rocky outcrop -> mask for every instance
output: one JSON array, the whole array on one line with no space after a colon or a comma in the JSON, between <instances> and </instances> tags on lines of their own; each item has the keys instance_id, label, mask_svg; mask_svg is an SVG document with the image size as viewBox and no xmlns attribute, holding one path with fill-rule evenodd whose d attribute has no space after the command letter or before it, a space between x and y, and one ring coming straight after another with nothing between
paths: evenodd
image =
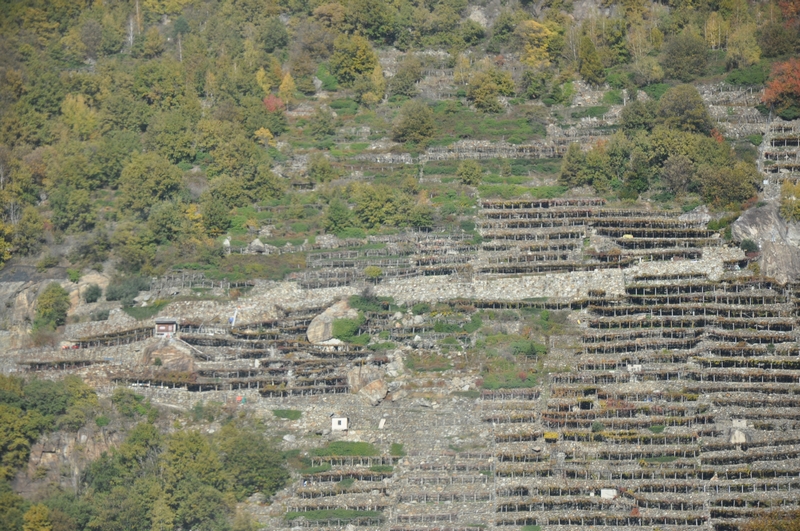
<instances>
[{"instance_id":1,"label":"rocky outcrop","mask_svg":"<svg viewBox=\"0 0 800 531\"><path fill-rule=\"evenodd\" d=\"M761 255L760 262L761 274L774 278L780 282L792 281L796 279L800 270L800 231L795 224L788 224L780 216L777 202L771 202L764 206L746 211L732 226L732 235L734 240L739 241L750 239L759 244Z\"/></svg>"},{"instance_id":2,"label":"rocky outcrop","mask_svg":"<svg viewBox=\"0 0 800 531\"><path fill-rule=\"evenodd\" d=\"M189 348L177 340L165 339L145 349L142 356L142 365L149 366L159 363L155 360L160 360L160 364L161 370L180 372L194 372L196 368L195 364L195 360Z\"/></svg>"},{"instance_id":3,"label":"rocky outcrop","mask_svg":"<svg viewBox=\"0 0 800 531\"><path fill-rule=\"evenodd\" d=\"M385 398L388 393L388 388L386 382L381 379L372 382L361 389L358 393L360 397L373 406L377 405Z\"/></svg>"},{"instance_id":4,"label":"rocky outcrop","mask_svg":"<svg viewBox=\"0 0 800 531\"><path fill-rule=\"evenodd\" d=\"M310 343L320 343L328 340L333 337L333 322L337 319L347 318L354 319L358 317L357 311L351 308L346 300L343 300L326 309L323 313L315 317L311 322L307 330L307 338Z\"/></svg>"}]
</instances>

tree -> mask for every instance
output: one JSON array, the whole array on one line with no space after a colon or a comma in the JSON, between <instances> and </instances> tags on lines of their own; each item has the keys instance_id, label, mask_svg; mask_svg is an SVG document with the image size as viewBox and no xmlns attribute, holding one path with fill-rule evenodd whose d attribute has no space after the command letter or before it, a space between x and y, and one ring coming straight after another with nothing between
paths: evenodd
<instances>
[{"instance_id":1,"label":"tree","mask_svg":"<svg viewBox=\"0 0 800 531\"><path fill-rule=\"evenodd\" d=\"M726 59L727 69L747 67L759 61L761 56L761 50L756 40L756 26L753 24L743 24L736 29L728 38Z\"/></svg>"},{"instance_id":2,"label":"tree","mask_svg":"<svg viewBox=\"0 0 800 531\"><path fill-rule=\"evenodd\" d=\"M392 41L394 36L394 20L388 4L380 0L351 0L345 4L345 21L349 28L363 34L372 39L388 43Z\"/></svg>"},{"instance_id":3,"label":"tree","mask_svg":"<svg viewBox=\"0 0 800 531\"><path fill-rule=\"evenodd\" d=\"M797 35L780 22L774 21L766 24L760 27L757 33L758 39L758 44L764 57L772 58L781 56L792 52L796 45Z\"/></svg>"},{"instance_id":4,"label":"tree","mask_svg":"<svg viewBox=\"0 0 800 531\"><path fill-rule=\"evenodd\" d=\"M230 226L230 210L225 204L219 201L211 200L203 202L202 209L202 218L203 224L209 234L217 236L224 233Z\"/></svg>"},{"instance_id":5,"label":"tree","mask_svg":"<svg viewBox=\"0 0 800 531\"><path fill-rule=\"evenodd\" d=\"M289 474L283 465L280 454L263 434L259 432L237 428L234 423L228 423L222 429L217 438L219 449L223 457L223 463L228 472L236 479L234 489L237 499L242 500L258 491L266 496L270 496L283 487L289 478Z\"/></svg>"},{"instance_id":6,"label":"tree","mask_svg":"<svg viewBox=\"0 0 800 531\"><path fill-rule=\"evenodd\" d=\"M712 167L707 165L700 168L699 177L703 192L703 196L706 201L719 207L723 207L733 203L744 201L754 196L756 192L756 185L759 181L759 174L754 165L743 162L738 162L732 167Z\"/></svg>"},{"instance_id":7,"label":"tree","mask_svg":"<svg viewBox=\"0 0 800 531\"><path fill-rule=\"evenodd\" d=\"M709 133L712 128L711 117L697 89L693 85L683 84L669 89L660 99L656 114L658 120L668 127L689 132Z\"/></svg>"},{"instance_id":8,"label":"tree","mask_svg":"<svg viewBox=\"0 0 800 531\"><path fill-rule=\"evenodd\" d=\"M280 85L278 93L280 98L284 101L287 107L291 106L295 99L294 94L296 90L296 86L294 80L291 75L288 71L284 76Z\"/></svg>"},{"instance_id":9,"label":"tree","mask_svg":"<svg viewBox=\"0 0 800 531\"><path fill-rule=\"evenodd\" d=\"M322 183L331 181L335 179L339 176L339 172L332 166L329 159L324 155L320 153L311 154L308 167L308 175L313 181Z\"/></svg>"},{"instance_id":10,"label":"tree","mask_svg":"<svg viewBox=\"0 0 800 531\"><path fill-rule=\"evenodd\" d=\"M414 56L409 54L401 64L394 77L392 77L388 85L390 95L401 95L409 97L413 97L417 95L416 83L422 78L422 63Z\"/></svg>"},{"instance_id":11,"label":"tree","mask_svg":"<svg viewBox=\"0 0 800 531\"><path fill-rule=\"evenodd\" d=\"M483 170L479 163L474 160L465 160L459 164L456 174L463 184L471 186L476 186L480 184Z\"/></svg>"},{"instance_id":12,"label":"tree","mask_svg":"<svg viewBox=\"0 0 800 531\"><path fill-rule=\"evenodd\" d=\"M11 248L12 246L11 241L13 232L11 227L0 221L0 269L11 256Z\"/></svg>"},{"instance_id":13,"label":"tree","mask_svg":"<svg viewBox=\"0 0 800 531\"><path fill-rule=\"evenodd\" d=\"M182 175L180 170L171 164L161 155L154 153L147 153L143 154L134 154L129 162L122 171L120 176L121 206L132 209L140 218L146 218L152 205L162 201L167 201L173 198L179 191L182 185Z\"/></svg>"},{"instance_id":14,"label":"tree","mask_svg":"<svg viewBox=\"0 0 800 531\"><path fill-rule=\"evenodd\" d=\"M98 285L93 283L88 286L84 292L83 296L85 303L93 303L98 301L102 295L102 288Z\"/></svg>"},{"instance_id":15,"label":"tree","mask_svg":"<svg viewBox=\"0 0 800 531\"><path fill-rule=\"evenodd\" d=\"M29 510L23 515L23 531L52 531L52 526L50 520L50 514L48 508L43 504L39 503L31 506Z\"/></svg>"},{"instance_id":16,"label":"tree","mask_svg":"<svg viewBox=\"0 0 800 531\"><path fill-rule=\"evenodd\" d=\"M147 226L152 233L158 243L165 243L177 240L181 236L183 227L184 220L183 211L184 209L182 204L169 201L165 201L154 205L151 209L148 216Z\"/></svg>"},{"instance_id":17,"label":"tree","mask_svg":"<svg viewBox=\"0 0 800 531\"><path fill-rule=\"evenodd\" d=\"M324 226L327 232L335 234L353 226L353 222L352 215L348 207L344 202L337 198L330 202L324 222Z\"/></svg>"},{"instance_id":18,"label":"tree","mask_svg":"<svg viewBox=\"0 0 800 531\"><path fill-rule=\"evenodd\" d=\"M98 117L96 112L87 105L84 95L80 94L74 95L69 93L65 98L61 106L62 120L72 131L79 140L86 140L95 131L98 125Z\"/></svg>"},{"instance_id":19,"label":"tree","mask_svg":"<svg viewBox=\"0 0 800 531\"><path fill-rule=\"evenodd\" d=\"M335 118L329 108L320 106L316 110L314 115L310 122L309 127L311 134L315 139L320 140L335 133Z\"/></svg>"},{"instance_id":20,"label":"tree","mask_svg":"<svg viewBox=\"0 0 800 531\"><path fill-rule=\"evenodd\" d=\"M349 36L342 34L334 40L334 50L330 62L332 71L342 85L347 87L352 85L358 76L371 73L379 62L369 42L365 38L358 35Z\"/></svg>"},{"instance_id":21,"label":"tree","mask_svg":"<svg viewBox=\"0 0 800 531\"><path fill-rule=\"evenodd\" d=\"M54 226L58 229L73 232L79 232L90 230L95 225L96 217L93 203L87 190L62 186L50 193L49 202L53 212L51 219Z\"/></svg>"},{"instance_id":22,"label":"tree","mask_svg":"<svg viewBox=\"0 0 800 531\"><path fill-rule=\"evenodd\" d=\"M421 102L412 100L405 103L401 109L399 118L395 124L393 131L393 140L400 142L411 142L420 144L424 143L434 136L435 130L435 125L433 112L428 106Z\"/></svg>"},{"instance_id":23,"label":"tree","mask_svg":"<svg viewBox=\"0 0 800 531\"><path fill-rule=\"evenodd\" d=\"M623 107L620 120L623 130L631 132L638 130L651 130L655 124L655 104L650 100L647 101L633 100Z\"/></svg>"},{"instance_id":24,"label":"tree","mask_svg":"<svg viewBox=\"0 0 800 531\"><path fill-rule=\"evenodd\" d=\"M695 169L694 165L690 159L683 155L672 155L664 163L661 169L661 179L667 189L676 194L681 194L686 192L694 174Z\"/></svg>"},{"instance_id":25,"label":"tree","mask_svg":"<svg viewBox=\"0 0 800 531\"><path fill-rule=\"evenodd\" d=\"M497 98L499 95L510 96L514 94L514 84L509 72L499 70L493 67L476 74L470 80L467 92L467 96L468 100L472 101L476 108L484 112L499 112L503 109Z\"/></svg>"},{"instance_id":26,"label":"tree","mask_svg":"<svg viewBox=\"0 0 800 531\"><path fill-rule=\"evenodd\" d=\"M378 280L384 274L381 268L377 266L367 266L364 270L365 277L377 284Z\"/></svg>"},{"instance_id":27,"label":"tree","mask_svg":"<svg viewBox=\"0 0 800 531\"><path fill-rule=\"evenodd\" d=\"M523 51L521 59L524 64L532 68L538 68L548 66L550 62L550 48L553 40L557 34L547 24L542 24L532 19L521 21L514 32Z\"/></svg>"},{"instance_id":28,"label":"tree","mask_svg":"<svg viewBox=\"0 0 800 531\"><path fill-rule=\"evenodd\" d=\"M584 184L581 180L581 171L586 159L585 154L578 143L571 143L563 159L559 179L559 183L569 187L573 187L580 186Z\"/></svg>"},{"instance_id":29,"label":"tree","mask_svg":"<svg viewBox=\"0 0 800 531\"><path fill-rule=\"evenodd\" d=\"M53 330L57 327L64 324L66 320L67 312L70 306L69 294L58 282L53 282L46 287L39 296L37 300L35 318L33 324L33 330Z\"/></svg>"},{"instance_id":30,"label":"tree","mask_svg":"<svg viewBox=\"0 0 800 531\"><path fill-rule=\"evenodd\" d=\"M681 33L671 38L666 45L662 62L667 77L675 78L685 82L690 81L702 73L706 66L707 61L705 41L690 29L684 29Z\"/></svg>"},{"instance_id":31,"label":"tree","mask_svg":"<svg viewBox=\"0 0 800 531\"><path fill-rule=\"evenodd\" d=\"M774 63L769 81L762 97L763 102L773 107L778 115L787 120L793 120L800 116L800 59L792 58L785 62Z\"/></svg>"},{"instance_id":32,"label":"tree","mask_svg":"<svg viewBox=\"0 0 800 531\"><path fill-rule=\"evenodd\" d=\"M272 53L277 49L285 47L289 42L289 35L283 22L278 17L270 17L262 26L260 40L266 53Z\"/></svg>"},{"instance_id":33,"label":"tree","mask_svg":"<svg viewBox=\"0 0 800 531\"><path fill-rule=\"evenodd\" d=\"M36 253L40 248L43 241L44 223L36 208L29 205L23 209L22 217L14 228L13 241L17 253L21 255L28 255Z\"/></svg>"},{"instance_id":34,"label":"tree","mask_svg":"<svg viewBox=\"0 0 800 531\"><path fill-rule=\"evenodd\" d=\"M584 80L593 85L600 85L604 80L604 73L602 63L595 47L588 35L584 35L581 39L580 43L579 52L580 73Z\"/></svg>"}]
</instances>

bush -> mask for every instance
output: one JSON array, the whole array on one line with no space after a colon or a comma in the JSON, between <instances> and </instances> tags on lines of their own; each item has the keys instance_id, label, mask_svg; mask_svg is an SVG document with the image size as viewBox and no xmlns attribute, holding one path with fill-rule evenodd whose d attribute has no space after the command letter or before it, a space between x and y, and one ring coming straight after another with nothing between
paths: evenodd
<instances>
[{"instance_id":1,"label":"bush","mask_svg":"<svg viewBox=\"0 0 800 531\"><path fill-rule=\"evenodd\" d=\"M104 427L110 424L110 418L107 416L103 415L96 417L95 422L98 427Z\"/></svg>"},{"instance_id":2,"label":"bush","mask_svg":"<svg viewBox=\"0 0 800 531\"><path fill-rule=\"evenodd\" d=\"M58 282L53 282L47 286L39 296L36 305L36 313L33 325L33 330L53 330L66 322L67 312L70 306L69 294Z\"/></svg>"},{"instance_id":3,"label":"bush","mask_svg":"<svg viewBox=\"0 0 800 531\"><path fill-rule=\"evenodd\" d=\"M412 306L412 313L415 315L420 315L431 312L431 306L427 303L417 303Z\"/></svg>"},{"instance_id":4,"label":"bush","mask_svg":"<svg viewBox=\"0 0 800 531\"><path fill-rule=\"evenodd\" d=\"M90 284L84 292L83 298L86 303L93 303L98 301L102 295L102 289L99 285L95 284Z\"/></svg>"},{"instance_id":5,"label":"bush","mask_svg":"<svg viewBox=\"0 0 800 531\"><path fill-rule=\"evenodd\" d=\"M99 311L91 312L90 317L91 321L103 321L108 320L110 314L109 310L97 310Z\"/></svg>"},{"instance_id":6,"label":"bush","mask_svg":"<svg viewBox=\"0 0 800 531\"><path fill-rule=\"evenodd\" d=\"M757 243L750 239L744 239L740 244L740 248L745 252L759 252L759 247Z\"/></svg>"},{"instance_id":7,"label":"bush","mask_svg":"<svg viewBox=\"0 0 800 531\"><path fill-rule=\"evenodd\" d=\"M37 271L42 272L48 269L58 266L59 262L59 258L51 254L47 254L37 262L36 267Z\"/></svg>"},{"instance_id":8,"label":"bush","mask_svg":"<svg viewBox=\"0 0 800 531\"><path fill-rule=\"evenodd\" d=\"M82 275L81 271L78 269L74 269L70 268L66 270L66 271L68 279L73 283L78 283Z\"/></svg>"},{"instance_id":9,"label":"bush","mask_svg":"<svg viewBox=\"0 0 800 531\"><path fill-rule=\"evenodd\" d=\"M135 298L140 291L148 291L150 286L148 280L142 277L131 277L110 285L106 288L106 300L111 301L121 301L124 306L132 306Z\"/></svg>"},{"instance_id":10,"label":"bush","mask_svg":"<svg viewBox=\"0 0 800 531\"><path fill-rule=\"evenodd\" d=\"M404 449L404 445L401 443L392 443L390 449L390 456L402 457L406 455L406 453Z\"/></svg>"}]
</instances>

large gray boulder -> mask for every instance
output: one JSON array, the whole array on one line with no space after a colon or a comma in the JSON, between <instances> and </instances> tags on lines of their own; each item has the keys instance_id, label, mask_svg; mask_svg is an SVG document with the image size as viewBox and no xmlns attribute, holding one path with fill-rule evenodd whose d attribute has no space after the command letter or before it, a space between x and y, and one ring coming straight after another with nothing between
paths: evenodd
<instances>
[{"instance_id":1,"label":"large gray boulder","mask_svg":"<svg viewBox=\"0 0 800 531\"><path fill-rule=\"evenodd\" d=\"M350 307L347 301L343 300L338 302L324 311L323 313L315 317L311 322L307 330L307 338L310 343L320 343L328 340L333 337L333 329L332 327L334 320L345 318L354 319L358 317L358 312Z\"/></svg>"}]
</instances>

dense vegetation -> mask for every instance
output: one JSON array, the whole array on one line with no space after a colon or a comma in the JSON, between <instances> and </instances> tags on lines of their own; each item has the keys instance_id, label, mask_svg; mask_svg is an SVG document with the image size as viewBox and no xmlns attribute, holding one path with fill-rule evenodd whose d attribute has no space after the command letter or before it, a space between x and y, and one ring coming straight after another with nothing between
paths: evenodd
<instances>
[{"instance_id":1,"label":"dense vegetation","mask_svg":"<svg viewBox=\"0 0 800 531\"><path fill-rule=\"evenodd\" d=\"M248 530L256 528L248 517L236 513L236 503L257 492L269 496L283 486L289 477L283 457L263 434L263 427L245 420L228 418L216 433L210 436L192 428L166 433L154 423L159 413L142 397L126 389L117 389L112 396L113 409L104 409L93 391L79 379L71 376L60 381L24 380L0 375L0 422L4 427L0 436L0 454L2 461L0 484L0 528L10 530L141 530L162 529ZM38 495L39 503L32 503L11 492L8 482L19 468L27 463L30 446L41 434L54 429L77 430L93 418L98 427L108 426L111 416L128 429L125 441L87 466L82 475L80 488L75 492L49 487ZM212 409L200 405L199 421L207 421Z\"/></svg>"},{"instance_id":2,"label":"dense vegetation","mask_svg":"<svg viewBox=\"0 0 800 531\"><path fill-rule=\"evenodd\" d=\"M366 181L339 185L348 157L362 152L369 144L339 131L367 125L370 141L389 137L415 152L428 144L445 144L461 138L505 139L517 143L544 135L543 123L561 120L557 106L571 103L575 80L611 85L604 102L622 103L622 90L640 87L656 98L675 83L724 76L734 84L768 84L764 107L790 119L800 113L797 77L798 16L792 2L669 2L669 6L633 0L615 3L608 16L596 14L579 21L570 16L571 2L507 5L484 26L468 18L467 0L439 0L422 4L399 0L296 1L126 0L107 2L15 0L0 5L0 206L0 264L12 256L37 256L45 242L68 239L76 251L40 260L42 266L100 267L112 257L120 274L156 274L176 265L208 269L211 275L234 277L246 274L277 278L298 265L297 260L265 267L238 256L223 257L220 242L230 234L233 246L246 244L265 223L275 226L268 243L300 242L324 231L353 236L405 226L420 228L452 223L469 211L467 188L479 186L483 195L552 194L564 191L526 187L516 180L533 174L515 166L494 170L485 164L459 169L460 185L419 184L417 167L387 173L372 168ZM724 154L729 145L711 146L712 133L700 110L687 131L681 110L667 108L664 98L657 106L631 102L625 132L586 156L591 169L563 178L569 185L586 184L627 199L652 189L663 198L690 190L719 205L743 199L752 192L749 154ZM426 69L453 68L457 92L454 98L428 102L418 87ZM377 53L390 46L404 52L433 48L447 50L447 56L404 56L392 78L384 75ZM272 171L293 154L310 154L307 174L287 178ZM291 179L317 183L314 192L294 188ZM665 144L685 141L693 148L665 150ZM314 115L287 113L310 103ZM318 89L332 94L326 105L316 98ZM537 100L552 108L529 106Z\"/></svg>"}]
</instances>

